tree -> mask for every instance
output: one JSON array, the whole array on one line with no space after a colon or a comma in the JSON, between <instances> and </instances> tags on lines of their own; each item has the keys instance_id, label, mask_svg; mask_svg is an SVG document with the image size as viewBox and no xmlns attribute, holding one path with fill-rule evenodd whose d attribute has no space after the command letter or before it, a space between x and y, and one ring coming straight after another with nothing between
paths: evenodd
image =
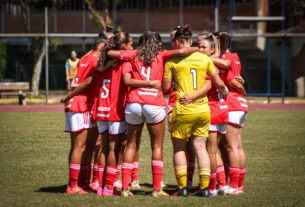
<instances>
[{"instance_id":1,"label":"tree","mask_svg":"<svg viewBox=\"0 0 305 207\"><path fill-rule=\"evenodd\" d=\"M32 87L33 96L37 96L39 93L39 85L42 67L43 58L45 57L46 51L46 39L42 37L29 37L29 39L31 43L31 48L33 52L34 68L32 79ZM20 0L21 9L22 13L22 17L25 27L26 32L30 34L30 26L29 28L30 22L30 8L41 9L41 10L45 8L45 7L52 8L57 7L63 4L64 0Z\"/></svg>"}]
</instances>

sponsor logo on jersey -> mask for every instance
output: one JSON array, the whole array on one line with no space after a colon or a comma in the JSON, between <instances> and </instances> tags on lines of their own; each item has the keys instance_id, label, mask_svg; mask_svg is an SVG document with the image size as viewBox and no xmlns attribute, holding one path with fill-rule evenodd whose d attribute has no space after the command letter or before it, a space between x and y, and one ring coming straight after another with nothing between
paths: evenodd
<instances>
[{"instance_id":1,"label":"sponsor logo on jersey","mask_svg":"<svg viewBox=\"0 0 305 207\"><path fill-rule=\"evenodd\" d=\"M97 113L97 115L95 116L100 117L105 117L109 118L111 116L109 114L105 114Z\"/></svg>"},{"instance_id":2,"label":"sponsor logo on jersey","mask_svg":"<svg viewBox=\"0 0 305 207\"><path fill-rule=\"evenodd\" d=\"M248 105L247 104L241 103L240 105L243 107L248 108Z\"/></svg>"},{"instance_id":3,"label":"sponsor logo on jersey","mask_svg":"<svg viewBox=\"0 0 305 207\"><path fill-rule=\"evenodd\" d=\"M224 109L228 108L227 105L220 105L220 109Z\"/></svg>"},{"instance_id":4,"label":"sponsor logo on jersey","mask_svg":"<svg viewBox=\"0 0 305 207\"><path fill-rule=\"evenodd\" d=\"M239 97L238 96L238 100L242 101L246 103L247 102L245 98Z\"/></svg>"},{"instance_id":5,"label":"sponsor logo on jersey","mask_svg":"<svg viewBox=\"0 0 305 207\"><path fill-rule=\"evenodd\" d=\"M101 111L110 111L111 108L109 107L98 107L98 110Z\"/></svg>"},{"instance_id":6,"label":"sponsor logo on jersey","mask_svg":"<svg viewBox=\"0 0 305 207\"><path fill-rule=\"evenodd\" d=\"M82 63L81 62L80 67L87 67L88 65L88 63Z\"/></svg>"}]
</instances>

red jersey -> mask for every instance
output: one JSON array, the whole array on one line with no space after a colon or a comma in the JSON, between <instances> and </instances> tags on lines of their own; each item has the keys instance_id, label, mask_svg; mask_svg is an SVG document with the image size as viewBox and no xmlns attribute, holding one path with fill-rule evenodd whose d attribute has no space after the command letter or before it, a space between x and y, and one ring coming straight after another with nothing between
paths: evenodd
<instances>
[{"instance_id":1,"label":"red jersey","mask_svg":"<svg viewBox=\"0 0 305 207\"><path fill-rule=\"evenodd\" d=\"M228 121L228 107L225 100L223 98L221 94L217 91L216 87L212 83L212 88L209 90L207 94L208 98L208 102L211 112L211 124L216 124L227 123ZM216 71L219 72L218 68L215 66L216 67ZM211 79L209 75L206 76L210 79Z\"/></svg>"},{"instance_id":2,"label":"red jersey","mask_svg":"<svg viewBox=\"0 0 305 207\"><path fill-rule=\"evenodd\" d=\"M75 84L79 84L83 82L86 78L93 74L94 74L97 63L99 58L96 56L92 55L92 53L88 53L90 54L84 56L78 63L78 70L75 79ZM85 112L89 110L91 110L92 104L92 99L90 95L93 93L87 93L89 92L91 87L89 89L85 91L80 94L73 97L70 101L65 104L65 111L80 112Z\"/></svg>"},{"instance_id":3,"label":"red jersey","mask_svg":"<svg viewBox=\"0 0 305 207\"><path fill-rule=\"evenodd\" d=\"M170 90L170 94L168 102L169 107L170 106L174 106L176 101L176 93L172 88Z\"/></svg>"},{"instance_id":4,"label":"red jersey","mask_svg":"<svg viewBox=\"0 0 305 207\"><path fill-rule=\"evenodd\" d=\"M144 66L142 61L135 57L137 53L137 50L121 50L119 60L125 60L132 61L133 65L132 74L134 79L150 81L159 80L162 84L164 69L164 63L168 60L170 52L167 50L160 51L154 59L149 66ZM160 106L165 106L165 103L162 91L148 87L143 88L131 88L128 94L127 103L136 103L153 105Z\"/></svg>"},{"instance_id":5,"label":"red jersey","mask_svg":"<svg viewBox=\"0 0 305 207\"><path fill-rule=\"evenodd\" d=\"M93 119L104 121L110 121L115 122L124 121L125 117L125 110L128 87L124 84L122 76L127 73L132 71L132 66L130 62L119 61L107 70L103 72L98 74L97 78L98 96L98 102L94 108L93 115Z\"/></svg>"},{"instance_id":6,"label":"red jersey","mask_svg":"<svg viewBox=\"0 0 305 207\"><path fill-rule=\"evenodd\" d=\"M227 52L221 56L222 59L226 59L230 61L231 63L231 67L229 70L221 69L219 70L220 76L223 76L223 80L227 83L231 82L234 78L235 76L239 76L241 73L241 67L240 60L237 54L238 53L233 53ZM227 84L228 90L229 88L229 93L227 97L226 102L228 106L228 110L231 111L243 111L248 112L248 105L246 100L243 95L238 92L233 88L229 85Z\"/></svg>"}]
</instances>

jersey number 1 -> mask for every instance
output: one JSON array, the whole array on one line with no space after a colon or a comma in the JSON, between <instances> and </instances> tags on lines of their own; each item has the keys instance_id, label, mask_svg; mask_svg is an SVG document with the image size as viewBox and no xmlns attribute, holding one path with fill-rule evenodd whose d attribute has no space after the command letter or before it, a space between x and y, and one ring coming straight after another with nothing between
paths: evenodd
<instances>
[{"instance_id":1,"label":"jersey number 1","mask_svg":"<svg viewBox=\"0 0 305 207\"><path fill-rule=\"evenodd\" d=\"M145 72L145 68L146 70L145 66L142 66L141 71L141 73L146 79L148 82L150 80L150 76L151 68L149 65L147 68L146 74Z\"/></svg>"},{"instance_id":2,"label":"jersey number 1","mask_svg":"<svg viewBox=\"0 0 305 207\"><path fill-rule=\"evenodd\" d=\"M190 69L191 74L192 72L193 80L193 89L196 90L197 90L197 70L195 69Z\"/></svg>"},{"instance_id":3,"label":"jersey number 1","mask_svg":"<svg viewBox=\"0 0 305 207\"><path fill-rule=\"evenodd\" d=\"M104 99L108 98L109 94L109 90L106 86L106 84L111 82L112 81L108 79L104 79L103 82L102 88L106 91L101 93L101 98Z\"/></svg>"}]
</instances>

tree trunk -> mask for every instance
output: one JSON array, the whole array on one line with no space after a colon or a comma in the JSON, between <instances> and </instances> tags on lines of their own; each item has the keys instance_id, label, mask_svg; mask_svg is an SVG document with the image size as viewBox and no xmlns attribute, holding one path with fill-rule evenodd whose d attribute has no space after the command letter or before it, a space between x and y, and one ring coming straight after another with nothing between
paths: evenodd
<instances>
[{"instance_id":1,"label":"tree trunk","mask_svg":"<svg viewBox=\"0 0 305 207\"><path fill-rule=\"evenodd\" d=\"M44 42L40 51L39 58L36 60L33 74L32 79L32 88L33 96L38 96L39 92L39 85L41 72L43 59L46 53L46 40L44 40Z\"/></svg>"}]
</instances>

